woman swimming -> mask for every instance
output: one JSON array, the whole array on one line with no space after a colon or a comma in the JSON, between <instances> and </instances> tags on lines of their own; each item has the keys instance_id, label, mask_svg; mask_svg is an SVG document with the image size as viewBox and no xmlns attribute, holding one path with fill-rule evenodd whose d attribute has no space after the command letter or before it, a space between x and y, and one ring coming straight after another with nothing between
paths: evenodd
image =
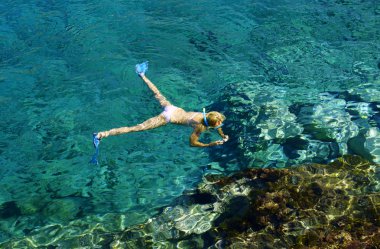
<instances>
[{"instance_id":1,"label":"woman swimming","mask_svg":"<svg viewBox=\"0 0 380 249\"><path fill-rule=\"evenodd\" d=\"M203 109L203 113L199 112L188 112L181 108L172 105L160 92L157 87L144 75L148 68L148 63L144 62L136 65L136 72L153 92L155 97L164 109L162 113L145 121L142 123L135 126L117 128L106 131L98 132L94 137L94 145L97 146L99 140L109 136L119 135L131 132L137 132L156 128L170 123L190 126L194 128L194 129L190 137L190 146L204 147L220 145L229 140L229 137L224 134L221 127L225 118L223 114L214 111L207 113ZM210 128L217 129L218 133L223 139L206 144L199 141L200 134Z\"/></svg>"}]
</instances>

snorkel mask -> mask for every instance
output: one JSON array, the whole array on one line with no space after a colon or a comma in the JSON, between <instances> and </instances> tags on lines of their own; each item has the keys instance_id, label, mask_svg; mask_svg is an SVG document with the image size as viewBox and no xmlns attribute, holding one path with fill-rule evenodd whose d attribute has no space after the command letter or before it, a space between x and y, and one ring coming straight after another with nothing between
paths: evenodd
<instances>
[{"instance_id":1,"label":"snorkel mask","mask_svg":"<svg viewBox=\"0 0 380 249\"><path fill-rule=\"evenodd\" d=\"M205 108L203 108L203 116L204 122L207 128L216 129L217 129L223 126L224 125L223 123L215 127L210 127L210 125L208 123L206 116Z\"/></svg>"}]
</instances>

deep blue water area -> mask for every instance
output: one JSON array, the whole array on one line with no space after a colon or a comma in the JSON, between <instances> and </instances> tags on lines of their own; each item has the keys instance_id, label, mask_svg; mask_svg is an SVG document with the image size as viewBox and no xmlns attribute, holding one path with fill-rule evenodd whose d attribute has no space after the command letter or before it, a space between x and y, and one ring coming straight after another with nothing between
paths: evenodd
<instances>
[{"instance_id":1,"label":"deep blue water area","mask_svg":"<svg viewBox=\"0 0 380 249\"><path fill-rule=\"evenodd\" d=\"M320 0L264 0L150 1L142 0L68 1L58 0L40 1L2 0L0 6L0 242L26 235L35 229L52 224L66 224L73 220L116 213L125 215L120 228L143 222L184 192L194 188L208 170L234 172L246 166L258 167L272 165L284 167L290 164L307 162L318 156L318 163L332 159L316 148L314 156L309 150L297 148L301 141L318 141L313 149L324 143L336 142L337 149L331 157L349 153L358 154L380 163L380 1ZM134 65L147 59L151 65L147 75L172 103L187 110L200 111L205 107L222 108L228 114L225 127L231 138L230 147L205 149L188 147L190 128L170 125L149 131L107 138L101 142L99 166L88 163L94 150L91 139L93 132L137 124L161 112L160 106L134 71ZM261 130L249 130L249 123L258 106L270 111L258 111L252 123ZM287 158L279 161L279 150L286 152ZM207 134L203 139L217 139L216 134ZM285 137L289 139L279 147L277 141ZM274 127L286 127L274 135ZM255 136L255 147L248 141ZM288 140L295 136L301 140Z\"/></svg>"}]
</instances>

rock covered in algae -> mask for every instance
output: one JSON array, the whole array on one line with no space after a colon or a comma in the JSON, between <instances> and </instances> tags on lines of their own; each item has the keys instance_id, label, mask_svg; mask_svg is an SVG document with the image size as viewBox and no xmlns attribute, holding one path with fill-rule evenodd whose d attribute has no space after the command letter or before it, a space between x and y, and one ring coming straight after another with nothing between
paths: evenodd
<instances>
[{"instance_id":1,"label":"rock covered in algae","mask_svg":"<svg viewBox=\"0 0 380 249\"><path fill-rule=\"evenodd\" d=\"M95 248L99 247L120 248L293 248L376 248L380 246L380 181L379 183L380 167L357 156L345 156L326 165L314 164L303 165L286 169L250 169L236 173L230 176L214 175L207 176L197 189L181 196L171 206L164 208L160 214L149 219L146 223L120 230L104 225L99 219L92 223L90 219L77 220L66 226L48 226L33 232L25 238L1 244L1 248L69 248L82 247ZM123 215L119 220L115 214L112 219L107 219L103 222L114 222L119 225Z\"/></svg>"},{"instance_id":2,"label":"rock covered in algae","mask_svg":"<svg viewBox=\"0 0 380 249\"><path fill-rule=\"evenodd\" d=\"M253 169L216 181L211 188L222 198L226 200L231 199L230 194L232 189L239 189L250 188L249 194L240 196L240 215L229 215L221 214L215 222L217 233L213 234L217 240L228 248L264 248L268 246L288 248L292 247L339 248L356 247L371 248L380 245L380 216L379 209L380 205L379 182L379 167L355 156L345 156L327 165L312 164L286 170L261 169L257 170ZM232 205L228 201L224 205ZM209 186L204 186L210 191Z\"/></svg>"}]
</instances>

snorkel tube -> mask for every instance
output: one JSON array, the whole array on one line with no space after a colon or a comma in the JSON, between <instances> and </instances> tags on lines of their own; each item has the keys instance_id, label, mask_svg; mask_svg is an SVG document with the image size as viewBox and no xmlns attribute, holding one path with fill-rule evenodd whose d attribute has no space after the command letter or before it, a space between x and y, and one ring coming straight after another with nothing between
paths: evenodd
<instances>
[{"instance_id":1,"label":"snorkel tube","mask_svg":"<svg viewBox=\"0 0 380 249\"><path fill-rule=\"evenodd\" d=\"M206 126L206 127L210 127L209 126L206 116L205 108L203 108L203 114L204 122Z\"/></svg>"}]
</instances>

